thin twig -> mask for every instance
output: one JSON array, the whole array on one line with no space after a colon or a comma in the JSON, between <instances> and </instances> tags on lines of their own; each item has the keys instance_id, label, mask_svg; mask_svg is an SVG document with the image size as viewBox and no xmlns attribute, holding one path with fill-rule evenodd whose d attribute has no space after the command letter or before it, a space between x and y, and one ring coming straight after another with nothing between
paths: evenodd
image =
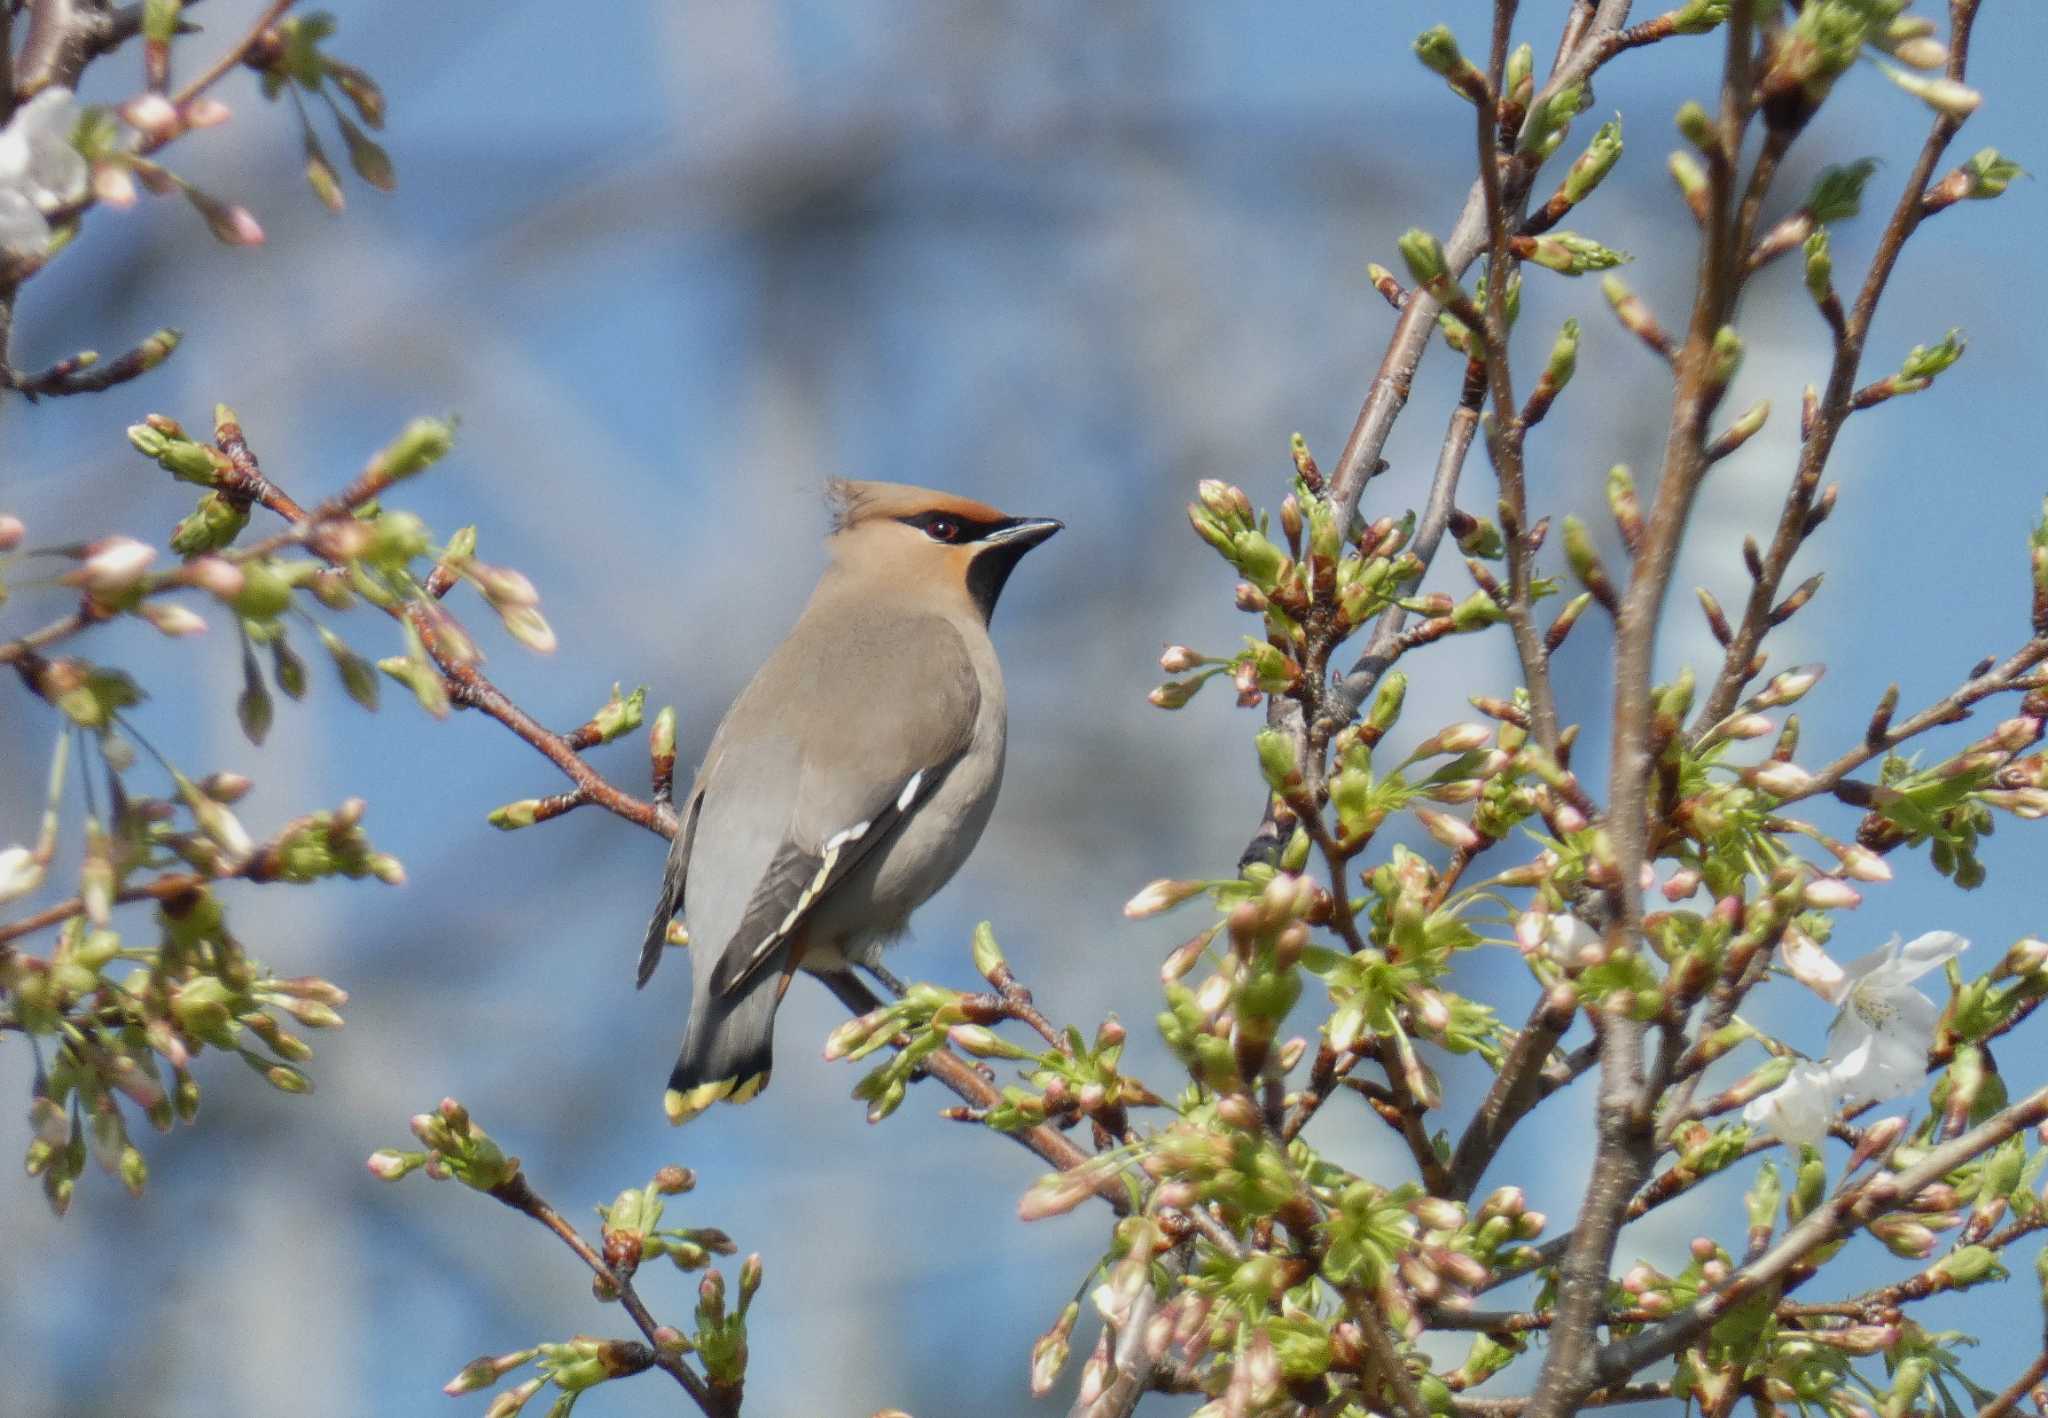
<instances>
[{"instance_id":1,"label":"thin twig","mask_svg":"<svg viewBox=\"0 0 2048 1418\"><path fill-rule=\"evenodd\" d=\"M1605 1345L1595 1357L1594 1368L1598 1381L1617 1381L1678 1350L1738 1304L1776 1284L1815 1250L1845 1235L2011 1137L2048 1119L2048 1088L2040 1089L1997 1113L1972 1130L1927 1152L1919 1162L1895 1174L1881 1173L1859 1185L1838 1192L1813 1211L1761 1257L1736 1269L1720 1287L1653 1329Z\"/></svg>"},{"instance_id":2,"label":"thin twig","mask_svg":"<svg viewBox=\"0 0 2048 1418\"><path fill-rule=\"evenodd\" d=\"M653 1348L655 1366L675 1379L708 1418L730 1418L740 1412L740 1391L710 1384L685 1363L680 1353L662 1344L656 1334L662 1328L635 1292L629 1277L620 1274L549 1203L535 1193L522 1172L517 1172L507 1181L488 1189L488 1195L545 1226L589 1267L604 1287L616 1290L620 1303Z\"/></svg>"}]
</instances>

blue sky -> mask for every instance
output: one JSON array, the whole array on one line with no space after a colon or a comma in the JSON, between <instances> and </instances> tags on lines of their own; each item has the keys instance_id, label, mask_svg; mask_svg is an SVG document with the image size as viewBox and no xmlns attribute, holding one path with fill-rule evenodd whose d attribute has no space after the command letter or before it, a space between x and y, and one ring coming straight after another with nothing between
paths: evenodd
<instances>
[{"instance_id":1,"label":"blue sky","mask_svg":"<svg viewBox=\"0 0 2048 1418\"><path fill-rule=\"evenodd\" d=\"M1230 575L1188 535L1179 509L1198 478L1226 477L1275 502L1295 429L1334 459L1392 321L1363 276L1408 226L1447 227L1469 181L1467 111L1407 55L1411 33L1443 19L1477 47L1488 6L1461 4L651 4L592 6L341 4L335 49L383 81L401 189L329 218L298 185L296 136L243 75L223 86L237 121L174 149L177 170L256 209L271 237L259 251L222 249L175 203L93 214L80 248L29 287L15 335L25 365L180 325L187 344L150 378L104 396L6 408L0 499L46 541L116 529L160 537L190 498L126 449L119 428L155 409L201 424L217 399L235 404L268 471L303 499L338 487L412 414L458 413L459 451L402 499L440 529L479 523L484 555L532 574L563 647L545 662L486 632L493 675L548 723L578 722L618 679L679 707L685 765L810 588L828 474L934 483L1070 525L1014 578L994 627L1012 681L1011 778L984 845L891 961L898 973L966 985L968 930L985 917L1056 1016L1131 1022L1134 1068L1159 1084L1171 1074L1151 1035L1158 964L1185 922L1124 923L1117 906L1148 878L1227 871L1256 814L1250 718L1213 693L1171 718L1144 704L1162 644L1237 645ZM1022 1414L1025 1350L1079 1284L1106 1234L1099 1216L1020 1225L1013 1204L1038 1167L1003 1141L937 1119L922 1089L879 1131L845 1098L858 1073L815 1056L838 1007L803 983L785 1007L775 1090L671 1134L657 1107L686 1002L674 965L635 995L631 963L662 855L653 838L590 812L506 838L482 824L491 806L557 786L544 762L484 721L431 722L396 698L370 719L325 683L254 751L232 726L233 644L159 644L138 628L94 641L157 689L144 723L179 762L250 772L255 827L356 792L411 885L243 892L239 928L261 957L350 987L349 1027L321 1043L315 1097L288 1101L216 1065L201 1126L152 1144L153 1187L135 1203L95 1176L60 1226L24 1181L0 1213L0 1356L23 1415L126 1412L139 1392L165 1417L268 1411L285 1392L305 1415L454 1411L433 1391L473 1354L622 1325L540 1230L450 1187L374 1185L360 1161L446 1092L463 1098L571 1216L674 1160L703 1178L678 1212L766 1253L752 1387L758 1411ZM2042 501L2040 188L1942 215L1909 250L1872 338L1870 375L1961 324L1971 351L1932 391L1856 417L1834 458L1841 508L1798 565L1829 577L1774 659L1832 666L1801 712L1810 744L1852 742L1885 682L1922 704L2025 634L2024 529ZM1669 391L1590 285L1531 273L1517 352L1531 374L1559 319L1585 319L1580 382L1531 441L1533 499L1604 525L1599 478L1616 461L1652 481ZM1728 407L1770 397L1774 424L1707 485L1659 673L1708 648L1684 588L1704 583L1734 601L1742 533L1768 529L1788 476L1799 387L1824 373L1825 335L1787 262L1764 275L1742 313L1751 353ZM1576 225L1635 256L1626 278L1671 320L1683 306L1694 241L1662 170L1677 102L1707 93L1719 41L1659 46L1612 69L1588 118L1620 113L1630 150ZM2038 838L2007 822L1989 846L1990 885L1961 897L1917 860L1841 927L1841 953L1940 926L1972 936L1976 969L2041 922ZM1918 106L1862 65L1797 148L1781 189L1788 204L1823 163L1879 155L1872 210L1836 234L1838 271L1859 271L1925 126ZM2041 16L2013 3L1987 7L1972 74L1990 98L1956 143L2039 160ZM1425 367L1368 510L1395 513L1420 499L1458 374L1439 351ZM1505 640L1447 645L1417 664L1408 726L1418 735L1509 680ZM1568 1100L1496 1167L1560 1219L1576 1204L1587 1101ZM17 693L0 762L0 839L30 832L47 725ZM1566 716L1598 720L1608 696L1606 643L1582 631L1559 664ZM1993 1378L2017 1369L2035 1340L1990 1303L1958 1307ZM1402 1165L1365 1118L1330 1117L1319 1144L1389 1180ZM1528 998L1520 963L1492 949L1470 957L1460 984L1515 1015ZM1789 984L1763 996L1759 1019L1817 1050L1826 1014ZM1671 1256L1718 1212L1630 1234L1622 1259ZM671 1394L647 1379L587 1399L593 1413L672 1412ZM687 1314L690 1285L655 1274L644 1288L657 1313ZM0 1098L26 1092L29 1062L0 1047ZM637 789L643 756L623 743L596 759ZM210 2L200 14L218 36L253 6ZM392 651L382 622L342 626L367 651ZM1870 1284L1905 1272L1882 1255L1853 1262ZM13 1109L0 1116L0 1154L26 1141Z\"/></svg>"}]
</instances>

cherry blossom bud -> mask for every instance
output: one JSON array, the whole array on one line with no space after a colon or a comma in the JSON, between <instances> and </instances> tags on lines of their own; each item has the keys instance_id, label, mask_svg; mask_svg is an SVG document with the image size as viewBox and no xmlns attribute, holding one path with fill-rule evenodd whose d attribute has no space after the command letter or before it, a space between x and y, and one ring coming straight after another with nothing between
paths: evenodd
<instances>
[{"instance_id":1,"label":"cherry blossom bud","mask_svg":"<svg viewBox=\"0 0 2048 1418\"><path fill-rule=\"evenodd\" d=\"M368 1170L383 1181L397 1181L419 1166L425 1159L419 1154L409 1154L388 1148L376 1151L367 1160Z\"/></svg>"},{"instance_id":2,"label":"cherry blossom bud","mask_svg":"<svg viewBox=\"0 0 2048 1418\"><path fill-rule=\"evenodd\" d=\"M1842 876L1865 882L1886 882L1893 879L1892 869L1882 857L1866 848L1856 844L1841 844L1837 850Z\"/></svg>"},{"instance_id":3,"label":"cherry blossom bud","mask_svg":"<svg viewBox=\"0 0 2048 1418\"><path fill-rule=\"evenodd\" d=\"M25 536L25 526L19 518L11 515L0 515L0 554L13 551L20 545Z\"/></svg>"},{"instance_id":4,"label":"cherry blossom bud","mask_svg":"<svg viewBox=\"0 0 2048 1418\"><path fill-rule=\"evenodd\" d=\"M118 111L125 121L150 138L161 140L176 136L181 125L177 109L164 94L145 93L121 105Z\"/></svg>"},{"instance_id":5,"label":"cherry blossom bud","mask_svg":"<svg viewBox=\"0 0 2048 1418\"><path fill-rule=\"evenodd\" d=\"M133 205L137 196L135 183L131 171L123 163L102 160L91 165L91 189L95 200L105 205L123 210Z\"/></svg>"},{"instance_id":6,"label":"cherry blossom bud","mask_svg":"<svg viewBox=\"0 0 2048 1418\"><path fill-rule=\"evenodd\" d=\"M85 559L77 570L66 574L62 579L71 584L80 586L93 596L117 596L131 589L139 582L156 553L154 548L131 537L115 535L98 540L87 547Z\"/></svg>"},{"instance_id":7,"label":"cherry blossom bud","mask_svg":"<svg viewBox=\"0 0 2048 1418\"><path fill-rule=\"evenodd\" d=\"M1144 919L1171 909L1204 891L1205 882L1197 880L1158 879L1149 884L1125 903L1122 914L1131 919Z\"/></svg>"},{"instance_id":8,"label":"cherry blossom bud","mask_svg":"<svg viewBox=\"0 0 2048 1418\"><path fill-rule=\"evenodd\" d=\"M1482 747L1492 739L1492 732L1486 725L1466 722L1448 726L1418 745L1412 756L1418 759L1440 754L1461 754Z\"/></svg>"},{"instance_id":9,"label":"cherry blossom bud","mask_svg":"<svg viewBox=\"0 0 2048 1418\"><path fill-rule=\"evenodd\" d=\"M179 637L203 633L207 628L206 620L187 608L175 604L159 602L145 602L139 609L139 613L153 626L166 636Z\"/></svg>"},{"instance_id":10,"label":"cherry blossom bud","mask_svg":"<svg viewBox=\"0 0 2048 1418\"><path fill-rule=\"evenodd\" d=\"M1699 890L1702 879L1698 868L1684 867L1675 872L1662 888L1662 893L1668 901L1676 903L1692 896Z\"/></svg>"},{"instance_id":11,"label":"cherry blossom bud","mask_svg":"<svg viewBox=\"0 0 2048 1418\"><path fill-rule=\"evenodd\" d=\"M193 585L209 592L222 601L231 602L240 596L246 584L246 575L239 567L219 557L203 556L187 563L181 578Z\"/></svg>"},{"instance_id":12,"label":"cherry blossom bud","mask_svg":"<svg viewBox=\"0 0 2048 1418\"><path fill-rule=\"evenodd\" d=\"M1801 895L1807 904L1818 909L1851 909L1861 904L1861 895L1846 882L1838 878L1824 876L1815 878L1807 883Z\"/></svg>"},{"instance_id":13,"label":"cherry blossom bud","mask_svg":"<svg viewBox=\"0 0 2048 1418\"><path fill-rule=\"evenodd\" d=\"M1752 770L1749 775L1751 781L1756 787L1777 797L1786 799L1795 798L1811 790L1813 779L1806 771L1791 763L1772 761Z\"/></svg>"},{"instance_id":14,"label":"cherry blossom bud","mask_svg":"<svg viewBox=\"0 0 2048 1418\"><path fill-rule=\"evenodd\" d=\"M1427 808L1417 807L1415 813L1431 837L1444 846L1459 851L1472 851L1480 845L1483 839L1467 822L1451 815Z\"/></svg>"},{"instance_id":15,"label":"cherry blossom bud","mask_svg":"<svg viewBox=\"0 0 2048 1418\"><path fill-rule=\"evenodd\" d=\"M231 110L227 104L209 96L199 96L187 102L183 111L185 125L191 129L202 129L224 124L231 116Z\"/></svg>"}]
</instances>

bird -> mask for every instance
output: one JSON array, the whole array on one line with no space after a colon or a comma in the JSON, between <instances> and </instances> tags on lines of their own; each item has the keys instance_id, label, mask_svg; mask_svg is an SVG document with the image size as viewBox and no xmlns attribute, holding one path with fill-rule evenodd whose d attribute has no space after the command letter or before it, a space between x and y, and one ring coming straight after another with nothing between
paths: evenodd
<instances>
[{"instance_id":1,"label":"bird","mask_svg":"<svg viewBox=\"0 0 2048 1418\"><path fill-rule=\"evenodd\" d=\"M759 1095L771 1076L773 1016L798 969L827 979L878 963L881 948L903 932L912 912L941 888L968 858L989 820L1003 775L1007 698L988 626L998 598L1020 558L1064 527L1056 518L1009 516L982 502L907 484L833 479L827 485L829 562L798 621L725 713L683 802L637 970L643 988L661 961L673 918L684 916L694 983L685 1038L663 1100L669 1122L682 1124L720 1101L743 1104Z\"/></svg>"}]
</instances>

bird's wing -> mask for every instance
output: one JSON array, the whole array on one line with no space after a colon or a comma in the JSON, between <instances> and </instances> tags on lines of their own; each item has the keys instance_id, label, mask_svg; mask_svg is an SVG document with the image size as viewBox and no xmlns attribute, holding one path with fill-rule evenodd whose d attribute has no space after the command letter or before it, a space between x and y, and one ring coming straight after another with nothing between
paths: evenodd
<instances>
[{"instance_id":1,"label":"bird's wing","mask_svg":"<svg viewBox=\"0 0 2048 1418\"><path fill-rule=\"evenodd\" d=\"M789 807L776 841L716 962L709 984L720 995L739 989L773 961L809 911L923 804L969 748L981 695L967 646L956 628L939 616L889 622L884 635L862 634L856 625L830 638L837 674L814 665L801 681L807 686L830 685L830 713L807 715L805 732L793 739L796 762L785 760L775 769L758 762L731 781L749 785L744 806L721 789L726 764L714 765L697 834L697 860L728 854L709 845L727 819L751 818L758 833L764 812Z\"/></svg>"},{"instance_id":2,"label":"bird's wing","mask_svg":"<svg viewBox=\"0 0 2048 1418\"><path fill-rule=\"evenodd\" d=\"M681 813L676 834L665 864L661 893L644 941L637 968L636 988L644 987L659 964L666 944L669 924L684 904L685 887L694 836L703 800L702 786L694 785Z\"/></svg>"}]
</instances>

